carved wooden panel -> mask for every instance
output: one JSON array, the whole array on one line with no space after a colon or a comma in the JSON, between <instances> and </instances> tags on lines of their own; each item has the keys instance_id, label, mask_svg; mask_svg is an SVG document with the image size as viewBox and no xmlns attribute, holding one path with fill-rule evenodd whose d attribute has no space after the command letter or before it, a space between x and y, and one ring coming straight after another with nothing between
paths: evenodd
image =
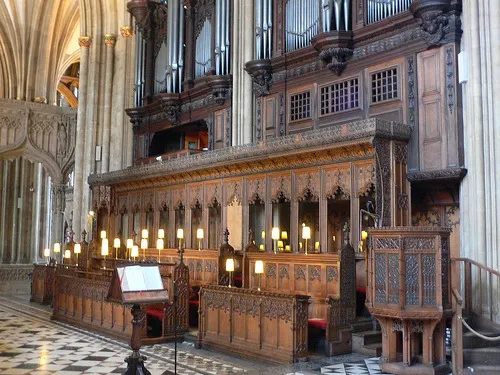
<instances>
[{"instance_id":1,"label":"carved wooden panel","mask_svg":"<svg viewBox=\"0 0 500 375\"><path fill-rule=\"evenodd\" d=\"M266 182L265 177L260 177L256 178L249 178L246 180L247 190L247 200L249 204L253 204L258 200L265 201L266 193Z\"/></svg>"},{"instance_id":2,"label":"carved wooden panel","mask_svg":"<svg viewBox=\"0 0 500 375\"><path fill-rule=\"evenodd\" d=\"M197 204L202 205L203 203L203 187L201 183L199 184L189 185L188 188L188 197L189 207L194 208Z\"/></svg>"},{"instance_id":3,"label":"carved wooden panel","mask_svg":"<svg viewBox=\"0 0 500 375\"><path fill-rule=\"evenodd\" d=\"M232 205L236 202L240 205L243 203L242 188L243 179L237 179L233 180L224 180L225 192L225 201L226 205Z\"/></svg>"},{"instance_id":4,"label":"carved wooden panel","mask_svg":"<svg viewBox=\"0 0 500 375\"><path fill-rule=\"evenodd\" d=\"M218 204L222 204L222 186L221 182L211 182L205 184L205 201L207 205L212 206L216 201Z\"/></svg>"},{"instance_id":5,"label":"carved wooden panel","mask_svg":"<svg viewBox=\"0 0 500 375\"><path fill-rule=\"evenodd\" d=\"M349 166L342 168L331 168L325 169L324 174L324 178L325 198L332 198L339 194L346 199L350 198L351 194L351 175Z\"/></svg>"},{"instance_id":6,"label":"carved wooden panel","mask_svg":"<svg viewBox=\"0 0 500 375\"><path fill-rule=\"evenodd\" d=\"M158 210L162 210L166 207L170 207L171 203L170 202L170 190L157 190L156 193L156 207Z\"/></svg>"},{"instance_id":7,"label":"carved wooden panel","mask_svg":"<svg viewBox=\"0 0 500 375\"><path fill-rule=\"evenodd\" d=\"M264 121L265 137L267 139L275 137L277 132L277 103L276 96L272 96L270 97L264 97L263 99L264 103L264 107L263 111L264 115L263 117Z\"/></svg>"},{"instance_id":8,"label":"carved wooden panel","mask_svg":"<svg viewBox=\"0 0 500 375\"><path fill-rule=\"evenodd\" d=\"M309 195L309 199L312 201L319 201L320 190L319 171L317 168L312 170L304 171L299 171L295 173L296 199L300 201L305 199Z\"/></svg>"},{"instance_id":9,"label":"carved wooden panel","mask_svg":"<svg viewBox=\"0 0 500 375\"><path fill-rule=\"evenodd\" d=\"M185 206L186 204L185 187L183 186L177 186L172 189L172 203L174 208L179 207L181 204Z\"/></svg>"},{"instance_id":10,"label":"carved wooden panel","mask_svg":"<svg viewBox=\"0 0 500 375\"><path fill-rule=\"evenodd\" d=\"M153 210L154 210L154 192L150 191L143 194L142 195L142 212L147 212Z\"/></svg>"},{"instance_id":11,"label":"carved wooden panel","mask_svg":"<svg viewBox=\"0 0 500 375\"><path fill-rule=\"evenodd\" d=\"M285 200L289 201L291 197L291 178L289 173L284 174L275 174L269 175L269 181L271 192L271 198L274 202L274 200L279 200L282 196Z\"/></svg>"}]
</instances>

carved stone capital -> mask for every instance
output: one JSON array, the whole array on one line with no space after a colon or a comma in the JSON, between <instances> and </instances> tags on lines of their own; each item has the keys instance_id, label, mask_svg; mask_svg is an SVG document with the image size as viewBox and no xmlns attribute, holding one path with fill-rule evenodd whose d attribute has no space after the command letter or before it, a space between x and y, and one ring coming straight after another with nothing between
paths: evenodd
<instances>
[{"instance_id":1,"label":"carved stone capital","mask_svg":"<svg viewBox=\"0 0 500 375\"><path fill-rule=\"evenodd\" d=\"M92 42L92 37L88 36L81 36L78 38L78 42L80 47L84 47L89 48Z\"/></svg>"},{"instance_id":2,"label":"carved stone capital","mask_svg":"<svg viewBox=\"0 0 500 375\"><path fill-rule=\"evenodd\" d=\"M438 46L459 40L462 33L460 15L460 10L451 9L450 0L414 0L410 7L411 11L421 28L423 33L423 37L429 46Z\"/></svg>"},{"instance_id":3,"label":"carved stone capital","mask_svg":"<svg viewBox=\"0 0 500 375\"><path fill-rule=\"evenodd\" d=\"M112 34L105 34L104 37L104 42L106 46L110 46L111 47L115 45L116 43L116 35Z\"/></svg>"},{"instance_id":4,"label":"carved stone capital","mask_svg":"<svg viewBox=\"0 0 500 375\"><path fill-rule=\"evenodd\" d=\"M268 59L261 59L257 60L250 61L245 64L245 70L251 75L253 83L253 90L254 94L258 97L265 95L269 95L269 88L272 81L272 70L271 61Z\"/></svg>"},{"instance_id":5,"label":"carved stone capital","mask_svg":"<svg viewBox=\"0 0 500 375\"><path fill-rule=\"evenodd\" d=\"M127 38L131 38L134 34L134 30L132 26L121 26L120 29L120 33L122 37L126 39Z\"/></svg>"},{"instance_id":6,"label":"carved stone capital","mask_svg":"<svg viewBox=\"0 0 500 375\"><path fill-rule=\"evenodd\" d=\"M347 60L353 55L352 42L352 32L346 31L332 31L334 32L321 33L312 40L312 44L319 53L319 58L326 63L328 68L337 75L339 75L344 71L347 66Z\"/></svg>"}]
</instances>

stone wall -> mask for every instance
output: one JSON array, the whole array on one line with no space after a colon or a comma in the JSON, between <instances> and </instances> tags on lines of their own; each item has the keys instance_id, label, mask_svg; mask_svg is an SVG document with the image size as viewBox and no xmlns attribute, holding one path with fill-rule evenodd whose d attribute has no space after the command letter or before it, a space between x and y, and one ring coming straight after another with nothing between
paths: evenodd
<instances>
[{"instance_id":1,"label":"stone wall","mask_svg":"<svg viewBox=\"0 0 500 375\"><path fill-rule=\"evenodd\" d=\"M25 295L31 293L31 279L33 270L33 266L29 265L0 265L0 295Z\"/></svg>"}]
</instances>

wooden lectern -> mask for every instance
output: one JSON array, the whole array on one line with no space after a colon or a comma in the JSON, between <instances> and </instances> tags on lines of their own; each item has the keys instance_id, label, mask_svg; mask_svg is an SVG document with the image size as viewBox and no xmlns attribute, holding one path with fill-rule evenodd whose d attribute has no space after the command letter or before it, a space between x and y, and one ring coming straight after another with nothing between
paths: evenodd
<instances>
[{"instance_id":1,"label":"wooden lectern","mask_svg":"<svg viewBox=\"0 0 500 375\"><path fill-rule=\"evenodd\" d=\"M132 324L132 334L130 344L133 351L131 355L124 360L128 364L124 375L152 375L145 367L144 363L146 357L140 355L141 341L141 328L145 322L145 314L140 306L153 303L163 303L168 301L168 292L164 288L158 265L131 265L115 268L107 298L110 301L119 302L126 305L132 305L131 313L133 317Z\"/></svg>"}]
</instances>

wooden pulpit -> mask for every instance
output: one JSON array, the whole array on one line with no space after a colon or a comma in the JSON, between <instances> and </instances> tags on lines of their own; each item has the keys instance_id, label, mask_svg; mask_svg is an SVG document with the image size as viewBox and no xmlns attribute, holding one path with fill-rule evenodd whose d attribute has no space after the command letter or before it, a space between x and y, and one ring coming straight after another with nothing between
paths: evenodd
<instances>
[{"instance_id":1,"label":"wooden pulpit","mask_svg":"<svg viewBox=\"0 0 500 375\"><path fill-rule=\"evenodd\" d=\"M132 324L132 332L130 344L133 351L131 355L125 359L128 365L124 375L152 375L145 367L144 362L147 357L140 355L141 341L141 328L145 322L145 315L141 305L145 305L153 303L163 303L168 301L168 292L164 288L158 265L130 265L115 268L107 298L109 301L118 302L127 305L132 305L131 313L133 317Z\"/></svg>"}]
</instances>

